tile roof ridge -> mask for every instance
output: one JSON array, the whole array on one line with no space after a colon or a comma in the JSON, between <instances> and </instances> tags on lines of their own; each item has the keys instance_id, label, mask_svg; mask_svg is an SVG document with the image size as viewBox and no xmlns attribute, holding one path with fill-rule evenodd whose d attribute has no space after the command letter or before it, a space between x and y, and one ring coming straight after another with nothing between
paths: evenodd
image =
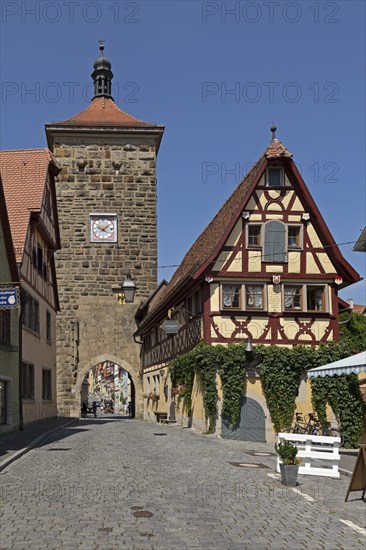
<instances>
[{"instance_id":1,"label":"tile roof ridge","mask_svg":"<svg viewBox=\"0 0 366 550\"><path fill-rule=\"evenodd\" d=\"M42 151L51 151L46 147L41 147L39 148L32 148L14 149L2 149L1 148L0 153L11 152L23 152Z\"/></svg>"}]
</instances>

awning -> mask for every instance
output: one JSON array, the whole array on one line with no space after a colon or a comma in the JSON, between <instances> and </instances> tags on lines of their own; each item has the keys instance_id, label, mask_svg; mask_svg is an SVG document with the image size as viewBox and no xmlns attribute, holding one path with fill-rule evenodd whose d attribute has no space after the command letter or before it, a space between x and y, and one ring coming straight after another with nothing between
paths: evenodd
<instances>
[{"instance_id":1,"label":"awning","mask_svg":"<svg viewBox=\"0 0 366 550\"><path fill-rule=\"evenodd\" d=\"M308 378L323 377L328 375L330 376L346 374L357 374L363 371L366 371L366 350L360 353L313 369L310 369L307 373Z\"/></svg>"}]
</instances>

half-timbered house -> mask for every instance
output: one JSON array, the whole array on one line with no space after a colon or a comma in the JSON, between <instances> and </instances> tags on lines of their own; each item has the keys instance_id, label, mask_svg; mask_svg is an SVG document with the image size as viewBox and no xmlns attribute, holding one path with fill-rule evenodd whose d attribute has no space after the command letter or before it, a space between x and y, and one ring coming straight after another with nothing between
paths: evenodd
<instances>
[{"instance_id":1,"label":"half-timbered house","mask_svg":"<svg viewBox=\"0 0 366 550\"><path fill-rule=\"evenodd\" d=\"M56 401L56 355L55 336L56 316L59 306L55 268L54 254L60 247L60 242L54 178L60 170L51 153L48 149L0 151L0 166L16 261L20 275L22 338L20 380L22 400L21 407L24 425L44 418L57 416Z\"/></svg>"},{"instance_id":2,"label":"half-timbered house","mask_svg":"<svg viewBox=\"0 0 366 550\"><path fill-rule=\"evenodd\" d=\"M152 297L141 306L137 316L138 334L142 340L141 356L145 396L145 418L154 418L156 412L165 412L169 418L171 402L168 372L169 363L178 354L190 350L201 340L213 345L250 341L253 346L260 344L290 346L301 344L316 346L323 342L338 339L338 290L352 284L361 278L343 257L287 148L274 135L270 145L244 178L190 249L168 284L163 282ZM246 391L253 410L258 406L258 413L269 419L258 376L254 372ZM193 425L205 429L202 407L199 403L199 387L194 387ZM174 336L164 333L164 320L169 319L168 327L174 332L174 318L182 326ZM267 441L273 428L267 422L264 431ZM155 401L150 398L154 392L161 394Z\"/></svg>"}]
</instances>

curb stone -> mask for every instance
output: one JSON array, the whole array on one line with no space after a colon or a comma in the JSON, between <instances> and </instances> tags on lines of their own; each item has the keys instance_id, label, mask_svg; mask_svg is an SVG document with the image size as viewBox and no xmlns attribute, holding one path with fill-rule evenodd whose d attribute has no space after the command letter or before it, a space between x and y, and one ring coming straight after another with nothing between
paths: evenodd
<instances>
[{"instance_id":1,"label":"curb stone","mask_svg":"<svg viewBox=\"0 0 366 550\"><path fill-rule=\"evenodd\" d=\"M12 455L0 461L0 472L6 468L10 464L31 450L36 446L44 439L52 433L56 431L64 428L76 422L78 420L74 419L69 421L64 424L50 430L42 434L29 443L27 447L14 452Z\"/></svg>"}]
</instances>

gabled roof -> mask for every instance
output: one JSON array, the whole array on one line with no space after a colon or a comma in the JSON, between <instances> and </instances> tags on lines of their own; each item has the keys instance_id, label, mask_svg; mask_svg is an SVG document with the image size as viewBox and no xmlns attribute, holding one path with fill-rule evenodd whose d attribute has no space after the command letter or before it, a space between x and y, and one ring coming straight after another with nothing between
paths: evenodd
<instances>
[{"instance_id":1,"label":"gabled roof","mask_svg":"<svg viewBox=\"0 0 366 550\"><path fill-rule=\"evenodd\" d=\"M0 171L3 183L5 198L17 263L22 261L23 254L31 213L40 213L48 170L52 170L54 175L58 174L59 168L53 156L49 150L45 148L22 150L0 151Z\"/></svg>"},{"instance_id":2,"label":"gabled roof","mask_svg":"<svg viewBox=\"0 0 366 550\"><path fill-rule=\"evenodd\" d=\"M129 114L118 107L112 99L102 97L100 98L96 98L90 103L86 109L70 118L63 121L57 122L47 125L48 126L56 125L61 126L92 127L99 126L135 127L154 128L163 128L163 127L153 123L145 122Z\"/></svg>"},{"instance_id":3,"label":"gabled roof","mask_svg":"<svg viewBox=\"0 0 366 550\"><path fill-rule=\"evenodd\" d=\"M0 223L2 227L5 241L5 248L11 276L11 281L1 281L4 282L18 282L18 274L12 238L10 228L3 187L2 180L0 174ZM1 261L7 261L2 258Z\"/></svg>"},{"instance_id":4,"label":"gabled roof","mask_svg":"<svg viewBox=\"0 0 366 550\"><path fill-rule=\"evenodd\" d=\"M292 174L298 185L298 191L301 195L301 199L312 215L311 219L319 234L323 245L340 273L347 281L347 285L360 280L360 276L342 256L305 184L292 159L292 155L278 139L273 139L263 154L239 184L210 223L196 240L183 259L168 285L163 288L151 309L146 319L153 313L163 309L185 284L202 276L205 272L209 272L212 265L250 198L256 186L260 180L269 162L275 160L285 162Z\"/></svg>"}]
</instances>

